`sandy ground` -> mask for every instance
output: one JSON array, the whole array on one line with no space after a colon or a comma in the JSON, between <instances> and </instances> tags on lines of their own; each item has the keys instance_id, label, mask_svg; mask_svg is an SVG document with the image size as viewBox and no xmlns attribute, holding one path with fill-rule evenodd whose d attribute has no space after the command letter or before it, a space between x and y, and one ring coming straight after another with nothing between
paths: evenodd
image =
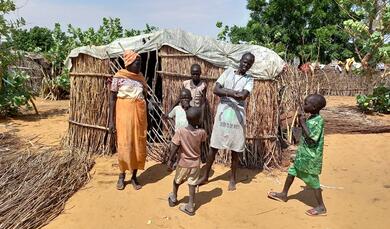
<instances>
[{"instance_id":1,"label":"sandy ground","mask_svg":"<svg viewBox=\"0 0 390 229\"><path fill-rule=\"evenodd\" d=\"M35 143L35 142L47 145L56 145L65 134L68 127L68 112L69 100L51 101L44 100L39 98L35 101L39 114L37 115L34 110L22 110L22 115L5 119L0 119L0 132L7 130L13 131L20 137L25 140Z\"/></svg>"},{"instance_id":2,"label":"sandy ground","mask_svg":"<svg viewBox=\"0 0 390 229\"><path fill-rule=\"evenodd\" d=\"M387 228L390 223L389 213L390 207L390 134L375 134L371 135L327 135L325 139L324 164L321 182L325 187L323 194L328 210L328 217L309 217L303 213L315 203L311 190L303 189L303 182L296 180L291 188L289 201L285 203L269 200L266 196L267 190L281 190L286 174L277 170L270 173L246 170L239 170L239 183L235 192L227 192L228 167L214 166L214 173L209 184L200 188L196 196L197 211L196 216L190 217L179 211L177 207L170 208L166 200L167 196L170 191L174 173L168 174L164 165L148 162L145 170L140 175L140 180L145 187L137 192L128 185L124 191L116 191L115 186L118 172L115 156L111 157L98 158L91 172L92 180L69 200L62 214L45 227L62 229L75 228L120 228L279 228L286 227L293 228ZM50 102L38 100L37 105L42 114L40 116L28 115L0 121L0 132L6 129L15 131L19 136L48 144L57 144L67 129L67 101ZM333 97L328 99L329 106L351 106L355 101L349 97ZM184 184L179 192L179 201L186 202L188 189ZM388 116L382 116L386 120L390 120Z\"/></svg>"}]
</instances>

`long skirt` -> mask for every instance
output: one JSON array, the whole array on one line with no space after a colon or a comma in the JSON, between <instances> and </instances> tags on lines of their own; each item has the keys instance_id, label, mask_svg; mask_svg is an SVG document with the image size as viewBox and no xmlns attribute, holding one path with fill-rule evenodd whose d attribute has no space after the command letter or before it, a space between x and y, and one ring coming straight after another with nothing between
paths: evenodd
<instances>
[{"instance_id":1,"label":"long skirt","mask_svg":"<svg viewBox=\"0 0 390 229\"><path fill-rule=\"evenodd\" d=\"M124 99L118 98L116 102L116 119L117 141L117 147L119 167L121 172L125 172L127 170L144 169L146 159L147 129L147 123L146 102L141 99Z\"/></svg>"}]
</instances>

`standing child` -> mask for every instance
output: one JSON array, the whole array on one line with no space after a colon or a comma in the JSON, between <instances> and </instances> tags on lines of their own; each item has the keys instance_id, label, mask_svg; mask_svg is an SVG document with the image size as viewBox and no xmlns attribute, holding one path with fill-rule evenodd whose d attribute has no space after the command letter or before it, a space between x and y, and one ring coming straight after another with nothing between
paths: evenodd
<instances>
[{"instance_id":1,"label":"standing child","mask_svg":"<svg viewBox=\"0 0 390 229\"><path fill-rule=\"evenodd\" d=\"M312 209L306 211L306 214L312 216L326 215L327 211L323 202L322 193L320 186L319 175L322 169L324 138L324 120L319 113L326 105L326 100L322 95L314 94L306 97L304 101L304 106L303 108L305 113L310 113L310 116L306 121L303 112L299 112L299 122L302 128L302 136L299 145L294 163L288 170L288 174L284 186L283 191L279 193L275 192L268 192L268 198L286 202L289 189L294 180L295 176L304 181L306 185L314 189L314 192L318 205Z\"/></svg>"},{"instance_id":2,"label":"standing child","mask_svg":"<svg viewBox=\"0 0 390 229\"><path fill-rule=\"evenodd\" d=\"M179 151L179 160L173 184L173 192L169 194L168 198L169 206L172 207L177 204L177 194L179 186L188 180L189 192L189 202L178 209L191 216L195 215L195 205L194 207L196 185L198 181L200 173L200 149L201 143L205 141L207 137L205 130L196 128L199 124L202 112L200 108L192 107L186 111L186 116L189 123L187 127L178 129L172 139L171 151L169 157L168 166L172 169L174 162L174 156Z\"/></svg>"},{"instance_id":3,"label":"standing child","mask_svg":"<svg viewBox=\"0 0 390 229\"><path fill-rule=\"evenodd\" d=\"M207 83L201 79L202 70L200 64L192 64L190 71L192 78L183 82L183 87L187 89L191 92L192 99L189 106L198 107L202 108L202 113L200 127L205 130L208 135L212 134L211 133L212 123L212 117L210 114L210 108L208 102L206 98L207 87ZM201 160L204 164L207 159L207 154L210 148L209 143L209 139L202 144L201 149Z\"/></svg>"},{"instance_id":4,"label":"standing child","mask_svg":"<svg viewBox=\"0 0 390 229\"><path fill-rule=\"evenodd\" d=\"M188 122L186 118L186 111L190 106L190 101L192 100L191 93L188 89L182 89L180 93L179 98L180 104L175 106L168 114L168 118L174 119L175 121L175 131L188 125Z\"/></svg>"},{"instance_id":5,"label":"standing child","mask_svg":"<svg viewBox=\"0 0 390 229\"><path fill-rule=\"evenodd\" d=\"M200 107L205 103L206 94L207 86L206 82L202 81L200 77L202 73L200 64L193 64L190 70L192 79L184 81L183 83L183 87L187 89L191 92L192 99L190 103L191 106Z\"/></svg>"}]
</instances>

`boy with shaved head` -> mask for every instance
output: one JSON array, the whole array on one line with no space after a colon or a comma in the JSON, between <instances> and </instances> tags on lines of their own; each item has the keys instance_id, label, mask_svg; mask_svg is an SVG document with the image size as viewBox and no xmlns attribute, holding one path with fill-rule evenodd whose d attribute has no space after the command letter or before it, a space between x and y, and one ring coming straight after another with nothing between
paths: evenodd
<instances>
[{"instance_id":1,"label":"boy with shaved head","mask_svg":"<svg viewBox=\"0 0 390 229\"><path fill-rule=\"evenodd\" d=\"M268 197L272 199L286 202L289 189L294 180L295 176L304 181L306 185L314 190L315 197L317 202L317 206L307 211L306 214L312 216L326 215L327 211L324 204L322 196L322 191L320 186L319 175L322 169L324 138L324 120L319 113L326 105L326 99L321 95L313 94L305 97L303 109L305 113L310 113L310 117L306 120L303 112L299 111L299 122L302 129L302 136L299 145L294 163L288 170L288 174L284 186L283 191L279 193L275 192L269 192Z\"/></svg>"}]
</instances>

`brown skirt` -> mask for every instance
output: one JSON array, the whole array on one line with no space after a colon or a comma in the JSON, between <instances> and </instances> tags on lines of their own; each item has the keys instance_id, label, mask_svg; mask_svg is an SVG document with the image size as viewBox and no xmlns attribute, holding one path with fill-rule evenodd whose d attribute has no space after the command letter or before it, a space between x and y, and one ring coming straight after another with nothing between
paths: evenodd
<instances>
[{"instance_id":1,"label":"brown skirt","mask_svg":"<svg viewBox=\"0 0 390 229\"><path fill-rule=\"evenodd\" d=\"M144 169L145 165L146 155L147 127L147 123L146 102L141 99L124 99L118 98L116 102L116 119L117 141L117 147L119 167L121 172L125 172L127 170Z\"/></svg>"}]
</instances>

